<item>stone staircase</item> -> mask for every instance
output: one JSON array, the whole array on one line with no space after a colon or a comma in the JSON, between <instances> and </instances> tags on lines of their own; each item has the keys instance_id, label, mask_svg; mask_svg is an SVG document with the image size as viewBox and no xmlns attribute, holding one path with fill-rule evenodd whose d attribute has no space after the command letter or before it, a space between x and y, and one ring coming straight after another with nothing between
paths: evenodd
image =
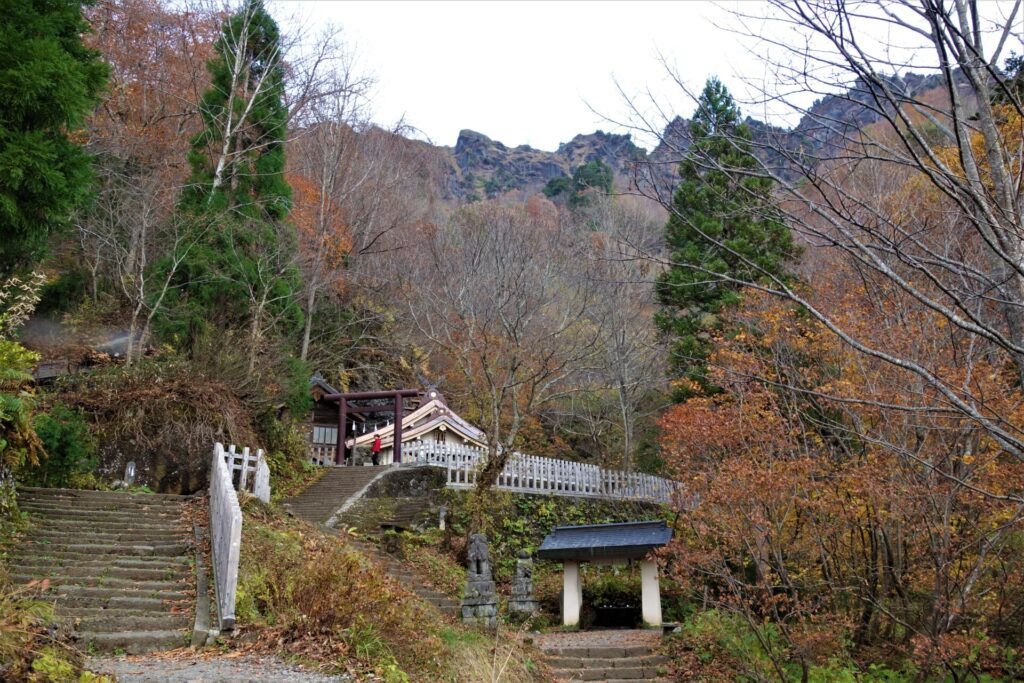
<instances>
[{"instance_id":1,"label":"stone staircase","mask_svg":"<svg viewBox=\"0 0 1024 683\"><path fill-rule=\"evenodd\" d=\"M191 529L184 517L186 496L21 487L18 492L18 505L28 516L30 527L9 556L8 569L13 581L21 583L44 579L50 581L44 597L54 602L56 614L72 623L80 644L101 651L122 651L135 654L187 646L193 621L195 583L192 566Z\"/></svg>"},{"instance_id":2,"label":"stone staircase","mask_svg":"<svg viewBox=\"0 0 1024 683\"><path fill-rule=\"evenodd\" d=\"M355 494L359 492L381 473L391 468L387 466L369 467L332 467L324 476L301 493L285 502L295 515L315 524L322 525ZM457 617L460 613L461 603L432 588L420 577L399 559L382 551L371 541L352 541L365 553L380 562L387 574L422 599L446 615ZM386 518L387 525L403 527L425 512L427 501L420 499L400 499L403 504ZM374 535L381 530L376 528L365 532Z\"/></svg>"},{"instance_id":3,"label":"stone staircase","mask_svg":"<svg viewBox=\"0 0 1024 683\"><path fill-rule=\"evenodd\" d=\"M432 588L428 583L399 559L382 551L376 546L366 542L355 542L363 552L376 559L382 564L390 577L428 603L445 615L457 619L461 613L461 602Z\"/></svg>"},{"instance_id":4,"label":"stone staircase","mask_svg":"<svg viewBox=\"0 0 1024 683\"><path fill-rule=\"evenodd\" d=\"M325 475L298 495L283 502L297 516L317 524L324 524L351 497L369 484L377 476L390 468L387 466L343 466L329 468Z\"/></svg>"},{"instance_id":5,"label":"stone staircase","mask_svg":"<svg viewBox=\"0 0 1024 683\"><path fill-rule=\"evenodd\" d=\"M540 649L558 681L591 681L607 683L669 683L663 671L668 658L655 652L660 642L661 632L644 630L607 630L605 631L557 632L538 635L533 643Z\"/></svg>"}]
</instances>

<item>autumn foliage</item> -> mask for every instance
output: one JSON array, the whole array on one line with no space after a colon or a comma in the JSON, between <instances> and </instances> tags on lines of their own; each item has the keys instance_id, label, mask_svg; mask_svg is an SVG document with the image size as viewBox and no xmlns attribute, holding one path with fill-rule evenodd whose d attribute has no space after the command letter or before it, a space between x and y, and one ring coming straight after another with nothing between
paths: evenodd
<instances>
[{"instance_id":1,"label":"autumn foliage","mask_svg":"<svg viewBox=\"0 0 1024 683\"><path fill-rule=\"evenodd\" d=\"M749 291L733 319L742 331L718 341L709 372L724 394L690 400L668 411L662 422L667 459L688 491L677 537L668 553L672 575L691 589L703 606L739 614L762 637L774 666L808 668L851 657L911 666L926 676L946 671L1019 675L1020 613L1023 608L1020 503L1013 494L1024 486L1024 466L964 418L942 408L941 402L904 372L851 351L799 309ZM891 351L917 355L950 384L967 388L990 411L1019 420L1022 397L1013 372L989 359L972 358L936 315L906 307L897 326L891 318L898 297L874 303L863 287L848 287L840 294L820 298L843 313L844 323ZM837 282L850 274L833 270Z\"/></svg>"}]
</instances>

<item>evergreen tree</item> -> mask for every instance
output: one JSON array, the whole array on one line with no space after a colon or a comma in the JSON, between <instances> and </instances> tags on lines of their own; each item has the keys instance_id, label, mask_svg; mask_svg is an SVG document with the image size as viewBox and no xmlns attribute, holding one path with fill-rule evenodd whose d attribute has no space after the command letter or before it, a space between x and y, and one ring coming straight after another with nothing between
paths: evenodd
<instances>
[{"instance_id":1,"label":"evergreen tree","mask_svg":"<svg viewBox=\"0 0 1024 683\"><path fill-rule=\"evenodd\" d=\"M228 211L245 217L267 220L281 220L287 216L291 201L291 191L284 179L287 111L283 101L285 90L279 29L260 0L246 0L242 8L225 21L222 35L215 46L216 56L207 65L212 85L202 98L200 109L205 128L193 138L189 161L193 174L183 200L186 207L196 211Z\"/></svg>"},{"instance_id":2,"label":"evergreen tree","mask_svg":"<svg viewBox=\"0 0 1024 683\"><path fill-rule=\"evenodd\" d=\"M0 277L40 259L45 253L49 236L66 225L72 211L83 198L90 185L90 160L84 151L67 137L69 130L79 126L97 101L109 71L96 52L85 47L80 37L88 28L77 0L0 0L0 103Z\"/></svg>"},{"instance_id":3,"label":"evergreen tree","mask_svg":"<svg viewBox=\"0 0 1024 683\"><path fill-rule=\"evenodd\" d=\"M783 275L785 261L796 254L790 231L782 222L772 200L772 180L756 175L757 162L751 152L749 127L740 121L740 112L724 85L716 78L708 79L690 125L691 145L680 165L681 182L675 193L672 210L665 232L673 266L660 276L655 289L661 308L655 319L662 332L672 338L671 364L681 377L692 381L676 393L679 401L692 394L716 391L706 378L706 361L711 348L712 333L721 326L719 315L723 309L738 302L742 283L760 281L766 274Z\"/></svg>"},{"instance_id":4,"label":"evergreen tree","mask_svg":"<svg viewBox=\"0 0 1024 683\"><path fill-rule=\"evenodd\" d=\"M189 161L193 173L181 199L181 218L190 223L197 243L176 274L177 316L165 322L164 329L186 343L205 326L249 328L253 345L261 339L261 329L273 320L285 335L301 324L302 314L294 296L300 286L299 273L294 264L296 241L293 226L286 221L291 204L291 191L284 177L287 110L284 104L284 80L279 29L260 0L249 0L224 22L222 35L215 46L215 57L207 64L212 83L199 105L205 128L193 138Z\"/></svg>"}]
</instances>

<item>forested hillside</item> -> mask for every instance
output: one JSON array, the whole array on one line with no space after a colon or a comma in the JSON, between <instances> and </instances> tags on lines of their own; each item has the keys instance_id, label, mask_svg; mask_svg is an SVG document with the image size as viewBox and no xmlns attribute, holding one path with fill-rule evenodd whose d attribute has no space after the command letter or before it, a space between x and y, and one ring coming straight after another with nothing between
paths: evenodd
<instances>
[{"instance_id":1,"label":"forested hillside","mask_svg":"<svg viewBox=\"0 0 1024 683\"><path fill-rule=\"evenodd\" d=\"M722 75L693 86L689 112L622 101L636 129L660 143L648 153L625 131L582 134L551 151L509 146L464 129L452 148L425 142L404 125L373 116L373 83L336 27L285 31L260 0L220 7L158 0L100 0L94 3L15 4L19 28L0 28L0 92L10 93L0 119L0 455L5 471L0 513L13 508L11 483L102 488L136 462L139 482L159 492L190 493L204 489L212 441L259 444L267 450L275 485L287 489L309 477L304 438L314 372L342 391L437 387L460 415L486 433L490 459L475 504L485 506L488 486L514 451L659 474L680 481L672 543L658 556L682 632L669 642L673 674L681 680L995 681L1024 677L1024 191L1024 74L1018 18L981 22L977 2L883 3L879 13L813 0L744 8L779 31L763 33L764 67L778 81L761 93L799 123L787 130L749 118ZM929 58L909 64L887 50L910 46ZM18 36L53 31L46 41Z\"/></svg>"}]
</instances>

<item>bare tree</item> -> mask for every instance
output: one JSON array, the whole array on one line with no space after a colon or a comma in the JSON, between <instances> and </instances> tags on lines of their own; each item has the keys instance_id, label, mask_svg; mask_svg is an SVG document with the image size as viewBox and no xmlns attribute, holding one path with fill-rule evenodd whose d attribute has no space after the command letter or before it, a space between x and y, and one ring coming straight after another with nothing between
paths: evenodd
<instances>
[{"instance_id":1,"label":"bare tree","mask_svg":"<svg viewBox=\"0 0 1024 683\"><path fill-rule=\"evenodd\" d=\"M868 381L852 395L829 384L799 382L778 363L745 378L777 390L779 399L794 405L829 405L842 415L834 418L802 412L818 431L891 454L898 468L884 475L915 492L914 520L928 528L929 571L933 579L927 620L911 617L912 602L903 594L898 541L905 528L897 520L877 519L872 532L884 555L882 585L896 592L901 607L893 612L871 585L841 587L865 600L865 624L879 612L941 653L943 636L964 623L981 598L983 578L1005 559L1009 540L1024 516L1024 496L989 477L994 470L1012 478L1013 464L1024 460L1020 386L1024 376L1024 150L1019 132L1024 118L1020 94L999 64L1005 50L1020 43L1021 2L999 5L961 0L833 2L779 0L765 16L737 15L738 32L753 38L769 67L762 106L801 117L795 130L762 128L752 142L761 163L757 169L730 168L709 157L696 157L694 163L737 180L753 173L775 179L778 208L807 250L800 283L788 282L743 260L757 276L741 282L692 263L670 265L690 268L715 281L765 293L792 304L836 343L845 368L861 368ZM975 523L979 498L1001 522L991 526ZM633 101L636 124L660 135L640 102ZM661 149L687 154L685 138L666 136ZM701 237L740 260L743 256L691 223ZM785 562L774 576L785 583ZM822 98L808 106L808 93Z\"/></svg>"},{"instance_id":2,"label":"bare tree","mask_svg":"<svg viewBox=\"0 0 1024 683\"><path fill-rule=\"evenodd\" d=\"M980 14L985 8L969 1L900 3L879 1L843 5L813 1L773 3L774 13L767 20L776 30L755 33L774 50L775 100L803 116L800 126L790 134L772 130L754 142L761 158L775 159L752 172L773 176L789 227L813 249L825 249L880 278L979 344L1006 353L1024 378L1024 259L1024 207L1020 190L1024 151L1007 128L1007 116L1018 122L1022 112L1019 92L1010 87L998 63L1020 12L1020 2L1013 3L1006 17L996 23ZM761 280L728 284L754 287L799 304L854 350L908 372L935 393L936 401L928 405L911 396L903 408L961 416L994 438L1018 458L1024 459L1024 437L1008 417L987 412L982 398L948 381L926 363L880 349L796 288L764 271ZM934 208L955 216L955 230L939 231L932 216L893 212L890 193L851 191L850 177L870 167L878 174L915 182L917 193L927 193ZM830 97L847 113L840 119L836 106L804 106L805 97L786 97L796 89ZM661 132L636 101L631 103L637 126L659 136ZM918 57L917 68L931 68L927 79L900 78L912 54ZM664 138L664 145L683 155L686 141ZM737 179L752 170L717 167ZM693 264L677 264L704 272L710 280L723 277ZM892 33L886 44L878 44L879 27ZM919 61L925 49L931 50L932 61ZM993 105L998 94L1006 103ZM725 243L717 247L734 254Z\"/></svg>"},{"instance_id":3,"label":"bare tree","mask_svg":"<svg viewBox=\"0 0 1024 683\"><path fill-rule=\"evenodd\" d=\"M576 380L583 391L573 393L554 410L560 430L583 438L610 466L633 469L636 446L636 431L640 423L663 407L667 385L666 351L654 324L655 301L650 281L656 267L646 255L658 252L664 220L663 211L654 211L646 200L620 196L595 198L587 208L576 217L579 243L590 245L586 254L585 273L592 296L586 317L598 332L591 367Z\"/></svg>"},{"instance_id":4,"label":"bare tree","mask_svg":"<svg viewBox=\"0 0 1024 683\"><path fill-rule=\"evenodd\" d=\"M573 379L593 357L597 333L586 317L592 298L581 268L583 261L569 231L551 204L542 199L526 209L490 202L466 207L445 224L425 229L421 257L403 281L409 319L428 344L437 363L463 385L466 401L479 417L489 440L489 458L480 480L481 491L491 486L511 454L524 419L544 405L574 390Z\"/></svg>"}]
</instances>

